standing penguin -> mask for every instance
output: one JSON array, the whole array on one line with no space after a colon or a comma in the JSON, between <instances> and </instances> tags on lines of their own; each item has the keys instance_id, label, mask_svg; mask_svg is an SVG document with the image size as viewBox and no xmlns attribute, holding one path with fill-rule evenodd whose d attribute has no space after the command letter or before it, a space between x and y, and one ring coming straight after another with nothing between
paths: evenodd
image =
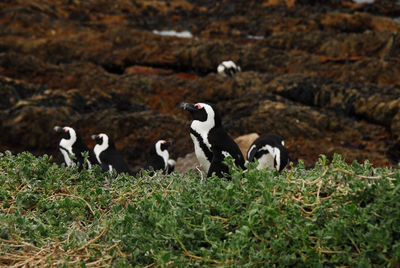
<instances>
[{"instance_id":1,"label":"standing penguin","mask_svg":"<svg viewBox=\"0 0 400 268\"><path fill-rule=\"evenodd\" d=\"M257 159L259 163L257 167L259 170L267 166L271 168L274 168L279 171L283 170L287 164L289 159L288 155L288 151L285 145L283 138L279 135L270 133L265 135L261 136L254 141L250 147L247 153L247 158L249 162L254 161Z\"/></svg>"},{"instance_id":2,"label":"standing penguin","mask_svg":"<svg viewBox=\"0 0 400 268\"><path fill-rule=\"evenodd\" d=\"M65 126L66 127L55 126L54 130L62 136L59 144L59 148L64 158L65 163L68 167L79 162L82 168L84 160L82 153L84 152L88 152L88 156L87 163L89 169L95 164L99 164L92 150L90 150L77 131L71 127ZM71 155L75 157L75 160L71 159Z\"/></svg>"},{"instance_id":3,"label":"standing penguin","mask_svg":"<svg viewBox=\"0 0 400 268\"><path fill-rule=\"evenodd\" d=\"M167 149L172 145L172 141L159 140L153 144L149 152L149 158L147 163L144 168L145 170L149 170L151 166L154 170L161 170L165 173L170 173L172 172L174 168L175 162L174 160L169 158L169 153Z\"/></svg>"},{"instance_id":4,"label":"standing penguin","mask_svg":"<svg viewBox=\"0 0 400 268\"><path fill-rule=\"evenodd\" d=\"M131 174L131 171L119 152L116 150L115 145L111 137L103 133L96 135L92 135L91 138L97 142L94 148L94 152L95 156L101 165L103 171L107 171L112 172L113 169L115 169L117 173L126 173Z\"/></svg>"},{"instance_id":5,"label":"standing penguin","mask_svg":"<svg viewBox=\"0 0 400 268\"><path fill-rule=\"evenodd\" d=\"M241 67L231 60L227 60L229 61L224 61L219 64L217 68L218 75L219 74L223 76L227 76L232 77L235 73L240 72L241 72Z\"/></svg>"},{"instance_id":6,"label":"standing penguin","mask_svg":"<svg viewBox=\"0 0 400 268\"><path fill-rule=\"evenodd\" d=\"M190 135L194 144L195 152L197 158L203 169L207 173L207 177L210 177L214 171L218 177L222 177L222 173L227 171L227 167L222 162L225 157L229 155L234 159L237 166L244 168L244 158L238 146L222 127L221 118L218 111L214 105L205 103L195 103L197 104L182 103L181 108L190 112L193 119L190 129Z\"/></svg>"}]
</instances>

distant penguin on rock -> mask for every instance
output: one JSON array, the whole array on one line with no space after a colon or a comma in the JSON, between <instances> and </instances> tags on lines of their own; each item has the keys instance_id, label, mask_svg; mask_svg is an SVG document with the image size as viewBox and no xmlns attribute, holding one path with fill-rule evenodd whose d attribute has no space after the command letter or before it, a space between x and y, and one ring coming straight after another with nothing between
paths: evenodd
<instances>
[{"instance_id":1,"label":"distant penguin on rock","mask_svg":"<svg viewBox=\"0 0 400 268\"><path fill-rule=\"evenodd\" d=\"M60 134L62 138L59 143L59 149L63 155L64 161L68 167L73 165L79 162L82 168L84 161L82 154L84 152L88 152L87 166L90 168L95 164L99 164L92 150L90 150L77 131L71 127L65 126L66 127L55 126L54 131ZM74 156L75 159L72 159L71 156Z\"/></svg>"},{"instance_id":2,"label":"distant penguin on rock","mask_svg":"<svg viewBox=\"0 0 400 268\"><path fill-rule=\"evenodd\" d=\"M273 168L280 172L283 170L288 163L289 159L288 155L288 151L285 145L284 141L282 137L276 134L269 133L259 137L252 144L249 148L247 155L247 160L251 162L257 160L259 164L258 163L257 169L262 169L268 166L268 167Z\"/></svg>"},{"instance_id":3,"label":"distant penguin on rock","mask_svg":"<svg viewBox=\"0 0 400 268\"><path fill-rule=\"evenodd\" d=\"M222 162L226 156L230 155L234 159L236 166L244 167L244 158L238 146L234 141L227 133L222 126L221 118L218 111L214 105L206 103L198 103L194 104L186 103L182 103L181 108L190 112L193 120L190 127L190 135L194 144L195 154L201 166L209 178L214 171L221 178L223 173L227 173L228 169Z\"/></svg>"},{"instance_id":4,"label":"distant penguin on rock","mask_svg":"<svg viewBox=\"0 0 400 268\"><path fill-rule=\"evenodd\" d=\"M106 171L111 172L114 170L118 173L125 173L132 174L127 164L124 160L120 153L116 150L115 145L112 138L106 134L102 133L97 135L92 135L91 138L97 142L94 148L94 153L101 166L103 171L106 172Z\"/></svg>"},{"instance_id":5,"label":"distant penguin on rock","mask_svg":"<svg viewBox=\"0 0 400 268\"><path fill-rule=\"evenodd\" d=\"M241 68L236 63L231 60L227 60L229 61L224 61L219 64L217 68L218 75L219 74L223 76L227 76L232 77L235 73L240 72L241 72Z\"/></svg>"},{"instance_id":6,"label":"distant penguin on rock","mask_svg":"<svg viewBox=\"0 0 400 268\"><path fill-rule=\"evenodd\" d=\"M153 144L150 149L148 161L144 169L148 171L151 167L154 170L161 170L165 173L171 173L174 169L175 164L175 160L169 158L169 155L168 148L172 145L172 141L159 140Z\"/></svg>"}]
</instances>

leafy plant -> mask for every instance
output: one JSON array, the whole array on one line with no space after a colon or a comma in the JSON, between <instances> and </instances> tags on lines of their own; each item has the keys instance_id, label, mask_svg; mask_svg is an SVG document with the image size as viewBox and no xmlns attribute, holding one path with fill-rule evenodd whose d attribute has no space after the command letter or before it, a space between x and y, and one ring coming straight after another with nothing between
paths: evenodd
<instances>
[{"instance_id":1,"label":"leafy plant","mask_svg":"<svg viewBox=\"0 0 400 268\"><path fill-rule=\"evenodd\" d=\"M29 153L13 154L6 152L0 156L0 264L22 266L28 263L33 266L57 265L136 266L156 265L161 266L313 266L396 266L400 260L400 171L389 168L375 168L368 162L347 164L336 154L331 163L322 155L313 169L306 170L301 162L296 166L290 166L280 174L274 170L256 170L256 163L249 163L246 172L233 166L232 159L225 159L230 168L230 180L213 177L205 179L194 170L185 174L173 173L167 176L157 172L151 176L145 172L141 177L103 173L98 165L94 169L57 167L49 156L35 157Z\"/></svg>"}]
</instances>

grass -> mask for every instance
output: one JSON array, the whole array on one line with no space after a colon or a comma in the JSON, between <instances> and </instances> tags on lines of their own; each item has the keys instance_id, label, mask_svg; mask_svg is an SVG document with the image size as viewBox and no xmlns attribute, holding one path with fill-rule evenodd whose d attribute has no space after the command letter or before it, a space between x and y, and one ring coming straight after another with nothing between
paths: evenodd
<instances>
[{"instance_id":1,"label":"grass","mask_svg":"<svg viewBox=\"0 0 400 268\"><path fill-rule=\"evenodd\" d=\"M390 168L375 168L368 162L347 164L337 154L331 163L322 155L313 169L305 169L301 161L298 166L290 166L280 174L273 170L258 171L252 163L246 172L233 167L231 158L227 160L231 167L231 181L214 177L205 180L196 170L185 174L174 173L169 175L158 173L135 178L125 175L103 174L99 167L89 170L85 169L58 167L47 155L37 158L29 153L13 154L7 152L0 155L0 265L28 266L114 266L118 267L135 266L182 266L317 266L398 267L400 259L400 171Z\"/></svg>"}]
</instances>

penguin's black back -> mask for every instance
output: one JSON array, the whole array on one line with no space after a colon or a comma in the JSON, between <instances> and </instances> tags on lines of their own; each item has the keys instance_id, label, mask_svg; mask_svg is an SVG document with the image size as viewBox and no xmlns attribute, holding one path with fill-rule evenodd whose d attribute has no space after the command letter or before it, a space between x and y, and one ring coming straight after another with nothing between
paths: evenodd
<instances>
[{"instance_id":1,"label":"penguin's black back","mask_svg":"<svg viewBox=\"0 0 400 268\"><path fill-rule=\"evenodd\" d=\"M161 156L155 155L151 155L144 169L147 170L149 170L151 166L153 169L154 170L165 170L165 165L164 160Z\"/></svg>"},{"instance_id":2,"label":"penguin's black back","mask_svg":"<svg viewBox=\"0 0 400 268\"><path fill-rule=\"evenodd\" d=\"M208 135L208 139L211 145L213 153L213 159L210 166L207 176L211 176L214 171L218 177L222 177L222 172L228 173L229 171L228 167L221 162L224 160L225 156L223 152L229 153L232 157L234 159L235 165L244 169L244 158L241 152L239 147L236 143L226 132L222 127L218 127L211 129Z\"/></svg>"},{"instance_id":3,"label":"penguin's black back","mask_svg":"<svg viewBox=\"0 0 400 268\"><path fill-rule=\"evenodd\" d=\"M81 169L84 163L84 159L81 153L88 152L88 159L91 163L92 164L97 163L97 161L96 159L94 163L90 160L94 155L94 159L95 158L94 154L89 148L83 140L80 135L77 131L75 131L76 135L76 140L74 144L72 146L72 151L76 159L75 161L78 163L80 163L80 167ZM91 154L92 152L93 156L91 158Z\"/></svg>"},{"instance_id":4,"label":"penguin's black back","mask_svg":"<svg viewBox=\"0 0 400 268\"><path fill-rule=\"evenodd\" d=\"M115 146L111 146L111 140L108 148L102 152L101 152L99 157L101 162L102 168L105 172L105 170L109 171L109 165L110 165L115 169L117 173L126 173L131 174L131 172L127 164L121 155L116 149Z\"/></svg>"},{"instance_id":5,"label":"penguin's black back","mask_svg":"<svg viewBox=\"0 0 400 268\"><path fill-rule=\"evenodd\" d=\"M148 170L152 167L154 171L159 170L163 170L164 173L166 170L167 163L165 163L164 158L157 153L156 146L157 142L152 145L150 150L149 152L149 156L147 164L146 164L144 169L147 170Z\"/></svg>"}]
</instances>

